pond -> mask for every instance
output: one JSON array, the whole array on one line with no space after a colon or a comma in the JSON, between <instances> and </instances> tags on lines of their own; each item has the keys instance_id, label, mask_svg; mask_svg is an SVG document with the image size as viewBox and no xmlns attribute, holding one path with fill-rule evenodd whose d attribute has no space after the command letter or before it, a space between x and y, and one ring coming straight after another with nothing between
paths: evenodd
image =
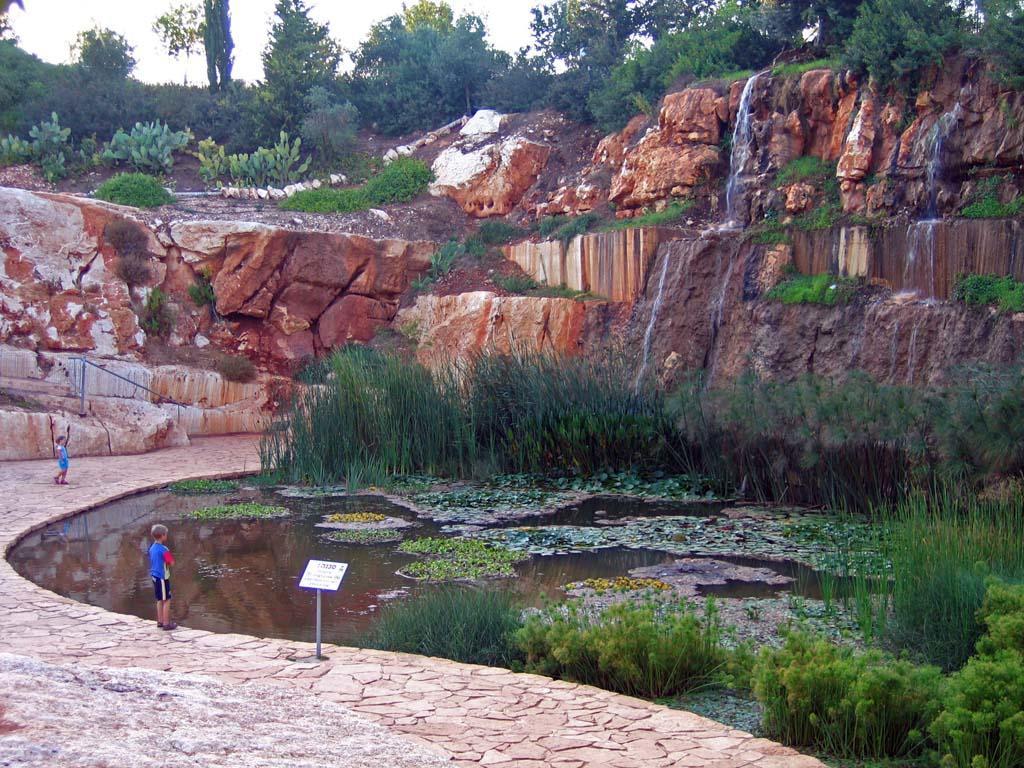
<instances>
[{"instance_id":1,"label":"pond","mask_svg":"<svg viewBox=\"0 0 1024 768\"><path fill-rule=\"evenodd\" d=\"M232 493L180 496L166 490L146 493L109 504L27 536L10 555L11 564L23 576L56 593L112 611L151 618L154 612L151 586L144 557L153 523L162 522L170 528L169 544L178 562L173 570L174 610L177 621L190 628L301 640L311 639L315 595L296 586L306 562L312 558L346 562L350 565L340 591L324 598L324 640L344 644L357 643L382 605L439 587L396 573L419 557L399 551L397 543L355 544L330 541L323 523L327 515L370 512L407 521L411 526L398 531L404 538L466 536L493 540L523 553L524 560L515 565L516 577L476 582L478 588L511 589L531 606L566 597L566 584L673 567L681 555L693 554L711 564L736 563L741 578L693 579L696 595L713 594L728 598L770 598L792 593L817 598L817 573L796 562L764 558L765 540L739 531L723 504L662 502L606 497L588 498L547 513L481 523L479 514L445 511L439 521L382 496L306 495L291 489L242 489ZM193 509L238 500L255 501L287 507L290 516L258 520L195 520L188 515ZM732 537L732 551L720 543L712 545L666 538L666 532L699 525L702 531L725 527ZM778 574L776 582L744 573ZM749 539L758 538L759 546L744 546Z\"/></svg>"}]
</instances>

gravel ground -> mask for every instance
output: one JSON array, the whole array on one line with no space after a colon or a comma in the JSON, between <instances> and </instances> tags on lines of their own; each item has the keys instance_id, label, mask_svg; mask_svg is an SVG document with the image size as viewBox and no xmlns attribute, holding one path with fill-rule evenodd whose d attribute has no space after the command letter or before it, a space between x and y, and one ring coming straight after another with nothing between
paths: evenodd
<instances>
[{"instance_id":1,"label":"gravel ground","mask_svg":"<svg viewBox=\"0 0 1024 768\"><path fill-rule=\"evenodd\" d=\"M0 654L0 766L38 766L142 768L153 766L257 768L310 768L333 765L349 768L417 768L447 764L447 759L342 708L295 689L246 684L230 685L205 677L136 669L102 669L55 665L16 655Z\"/></svg>"}]
</instances>

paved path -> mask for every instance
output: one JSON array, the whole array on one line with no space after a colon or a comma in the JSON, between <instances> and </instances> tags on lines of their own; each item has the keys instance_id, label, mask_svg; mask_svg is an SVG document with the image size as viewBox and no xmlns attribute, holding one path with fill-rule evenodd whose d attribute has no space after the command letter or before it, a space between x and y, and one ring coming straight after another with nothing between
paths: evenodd
<instances>
[{"instance_id":1,"label":"paved path","mask_svg":"<svg viewBox=\"0 0 1024 768\"><path fill-rule=\"evenodd\" d=\"M208 675L229 682L253 682L303 689L320 698L342 704L400 735L439 746L460 766L659 768L670 766L721 768L820 768L821 762L792 750L691 714L592 688L537 676L416 656L329 646L329 661L316 665L287 661L288 656L312 653L310 644L185 629L166 634L140 618L112 613L62 598L19 577L4 559L0 564L0 651L55 662L104 667L139 667ZM0 551L5 555L22 534L65 516L137 491L157 487L177 479L230 475L258 468L255 439L234 437L195 440L192 446L138 456L74 459L69 487L53 486L51 461L0 462Z\"/></svg>"}]
</instances>

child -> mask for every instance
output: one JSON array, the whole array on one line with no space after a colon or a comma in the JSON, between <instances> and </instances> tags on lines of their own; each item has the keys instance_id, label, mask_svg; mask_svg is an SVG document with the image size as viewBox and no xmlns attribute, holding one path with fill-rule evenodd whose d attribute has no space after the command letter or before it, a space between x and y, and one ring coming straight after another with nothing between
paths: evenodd
<instances>
[{"instance_id":1,"label":"child","mask_svg":"<svg viewBox=\"0 0 1024 768\"><path fill-rule=\"evenodd\" d=\"M68 484L66 478L69 467L69 458L66 446L66 437L62 435L55 438L55 442L57 449L58 466L59 470L58 474L54 478L55 484Z\"/></svg>"},{"instance_id":2,"label":"child","mask_svg":"<svg viewBox=\"0 0 1024 768\"><path fill-rule=\"evenodd\" d=\"M174 558L166 544L168 530L163 524L156 524L151 527L151 534L154 541L149 549L150 573L153 581L157 615L157 627L164 630L174 630L178 625L170 619L171 586L170 581L170 566L174 564Z\"/></svg>"}]
</instances>

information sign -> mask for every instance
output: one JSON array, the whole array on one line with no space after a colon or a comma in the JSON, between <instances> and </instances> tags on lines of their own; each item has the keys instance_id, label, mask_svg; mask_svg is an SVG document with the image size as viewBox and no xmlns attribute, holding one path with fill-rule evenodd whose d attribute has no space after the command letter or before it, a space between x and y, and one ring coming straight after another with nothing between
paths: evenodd
<instances>
[{"instance_id":1,"label":"information sign","mask_svg":"<svg viewBox=\"0 0 1024 768\"><path fill-rule=\"evenodd\" d=\"M328 561L310 560L307 565L298 585L302 588L333 591L337 591L346 572L348 564Z\"/></svg>"}]
</instances>

